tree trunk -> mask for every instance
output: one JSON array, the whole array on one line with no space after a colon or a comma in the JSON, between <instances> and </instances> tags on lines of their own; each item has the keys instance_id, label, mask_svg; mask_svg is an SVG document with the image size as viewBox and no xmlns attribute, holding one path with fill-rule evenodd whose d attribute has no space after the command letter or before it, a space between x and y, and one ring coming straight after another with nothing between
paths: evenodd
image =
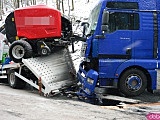
<instances>
[{"instance_id":1,"label":"tree trunk","mask_svg":"<svg viewBox=\"0 0 160 120\"><path fill-rule=\"evenodd\" d=\"M27 6L29 6L29 0L27 0L26 3Z\"/></svg>"},{"instance_id":2,"label":"tree trunk","mask_svg":"<svg viewBox=\"0 0 160 120\"><path fill-rule=\"evenodd\" d=\"M19 8L20 6L20 0L17 0L17 7L15 8Z\"/></svg>"},{"instance_id":3,"label":"tree trunk","mask_svg":"<svg viewBox=\"0 0 160 120\"><path fill-rule=\"evenodd\" d=\"M2 7L3 1L1 0L0 3L0 22L2 19L2 12L3 8Z\"/></svg>"},{"instance_id":4,"label":"tree trunk","mask_svg":"<svg viewBox=\"0 0 160 120\"><path fill-rule=\"evenodd\" d=\"M74 0L72 0L72 7L71 11L75 10L74 9Z\"/></svg>"},{"instance_id":5,"label":"tree trunk","mask_svg":"<svg viewBox=\"0 0 160 120\"><path fill-rule=\"evenodd\" d=\"M62 1L62 11L64 14L64 5L63 0Z\"/></svg>"},{"instance_id":6,"label":"tree trunk","mask_svg":"<svg viewBox=\"0 0 160 120\"><path fill-rule=\"evenodd\" d=\"M70 11L71 11L70 7L70 3L69 0L68 1L68 7L69 9L68 16L70 16Z\"/></svg>"},{"instance_id":7,"label":"tree trunk","mask_svg":"<svg viewBox=\"0 0 160 120\"><path fill-rule=\"evenodd\" d=\"M33 0L33 5L36 5L36 0Z\"/></svg>"},{"instance_id":8,"label":"tree trunk","mask_svg":"<svg viewBox=\"0 0 160 120\"><path fill-rule=\"evenodd\" d=\"M15 9L17 5L17 1L15 0L14 3L14 7Z\"/></svg>"},{"instance_id":9,"label":"tree trunk","mask_svg":"<svg viewBox=\"0 0 160 120\"><path fill-rule=\"evenodd\" d=\"M56 0L57 9L60 10L60 0Z\"/></svg>"},{"instance_id":10,"label":"tree trunk","mask_svg":"<svg viewBox=\"0 0 160 120\"><path fill-rule=\"evenodd\" d=\"M33 5L33 1L31 0L30 3L30 5Z\"/></svg>"},{"instance_id":11,"label":"tree trunk","mask_svg":"<svg viewBox=\"0 0 160 120\"><path fill-rule=\"evenodd\" d=\"M14 2L14 6L15 8L19 8L20 6L20 2L19 4L20 1L19 0L15 0Z\"/></svg>"}]
</instances>

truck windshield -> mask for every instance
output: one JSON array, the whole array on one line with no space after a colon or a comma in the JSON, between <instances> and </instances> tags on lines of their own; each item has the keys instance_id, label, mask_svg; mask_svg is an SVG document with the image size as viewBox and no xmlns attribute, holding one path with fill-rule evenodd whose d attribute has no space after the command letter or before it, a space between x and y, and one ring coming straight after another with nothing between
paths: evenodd
<instances>
[{"instance_id":1,"label":"truck windshield","mask_svg":"<svg viewBox=\"0 0 160 120\"><path fill-rule=\"evenodd\" d=\"M86 31L86 35L91 34L93 34L96 28L99 14L101 6L101 4L98 4L91 12L88 20L89 26L88 30Z\"/></svg>"}]
</instances>

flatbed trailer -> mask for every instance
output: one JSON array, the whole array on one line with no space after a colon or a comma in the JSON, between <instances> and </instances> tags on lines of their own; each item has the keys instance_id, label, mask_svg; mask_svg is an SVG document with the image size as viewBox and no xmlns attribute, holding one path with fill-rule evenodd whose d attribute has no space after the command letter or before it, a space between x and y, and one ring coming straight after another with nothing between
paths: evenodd
<instances>
[{"instance_id":1,"label":"flatbed trailer","mask_svg":"<svg viewBox=\"0 0 160 120\"><path fill-rule=\"evenodd\" d=\"M29 84L30 85L39 90L40 93L44 93L45 96L49 96L48 95L57 93L64 89L68 88L72 86L76 85L75 72L75 71L71 58L69 54L68 48L59 48L61 49L52 54L46 57L40 57L24 59L23 58L22 63L13 63L9 64L1 65L1 76L0 78L8 78L8 81L11 87L16 88L22 88L21 84L17 84L16 81L19 80L19 82L22 81Z\"/></svg>"}]
</instances>

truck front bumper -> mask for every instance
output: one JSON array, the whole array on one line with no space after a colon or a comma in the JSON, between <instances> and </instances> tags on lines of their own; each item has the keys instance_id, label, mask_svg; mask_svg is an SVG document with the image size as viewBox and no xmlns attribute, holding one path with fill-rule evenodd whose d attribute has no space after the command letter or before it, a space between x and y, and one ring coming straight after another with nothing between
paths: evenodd
<instances>
[{"instance_id":1,"label":"truck front bumper","mask_svg":"<svg viewBox=\"0 0 160 120\"><path fill-rule=\"evenodd\" d=\"M79 67L79 71L77 73L77 78L82 85L81 92L82 90L84 94L85 93L88 97L89 94L89 96L93 94L96 86L97 84L98 76L98 72L92 69L91 69L87 71L84 69L84 62L82 62Z\"/></svg>"}]
</instances>

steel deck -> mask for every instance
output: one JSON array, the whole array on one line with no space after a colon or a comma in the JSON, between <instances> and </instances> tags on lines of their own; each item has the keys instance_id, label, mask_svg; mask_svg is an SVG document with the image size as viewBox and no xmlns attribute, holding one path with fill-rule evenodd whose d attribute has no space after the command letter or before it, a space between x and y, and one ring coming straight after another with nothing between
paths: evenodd
<instances>
[{"instance_id":1,"label":"steel deck","mask_svg":"<svg viewBox=\"0 0 160 120\"><path fill-rule=\"evenodd\" d=\"M46 93L44 94L48 94L52 92L56 92L60 90L58 89L62 89L72 85L76 83L76 81L74 77L73 76L72 72L75 71L69 53L68 48L64 48L60 50L59 50L52 54L48 56L39 57L35 58L23 59L22 61L26 67L28 67L38 79L41 79L41 81L44 87L45 87L43 91L42 92Z\"/></svg>"}]
</instances>

